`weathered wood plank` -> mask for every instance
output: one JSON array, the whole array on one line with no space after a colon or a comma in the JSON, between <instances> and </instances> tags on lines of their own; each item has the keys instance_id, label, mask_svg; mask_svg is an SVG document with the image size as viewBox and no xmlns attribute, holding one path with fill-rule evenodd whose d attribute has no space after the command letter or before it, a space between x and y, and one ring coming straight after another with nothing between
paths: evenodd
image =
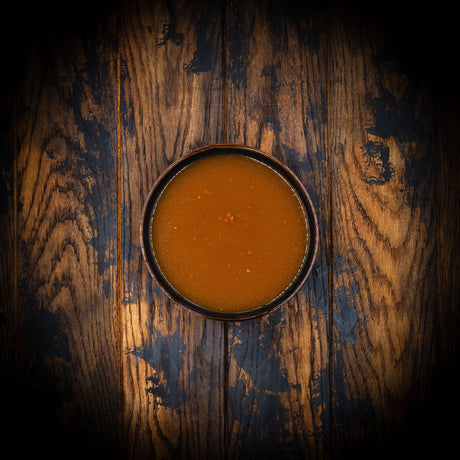
<instances>
[{"instance_id":1,"label":"weathered wood plank","mask_svg":"<svg viewBox=\"0 0 460 460\"><path fill-rule=\"evenodd\" d=\"M48 29L31 42L26 77L18 94L18 274L17 353L19 430L31 431L27 442L34 446L34 450L54 458L65 444L71 457L88 451L114 453L117 448L118 424L118 397L116 245L117 212L116 205L116 50L113 15L95 25L79 23L76 30L53 30L57 35L47 37Z\"/></svg>"},{"instance_id":2,"label":"weathered wood plank","mask_svg":"<svg viewBox=\"0 0 460 460\"><path fill-rule=\"evenodd\" d=\"M384 28L371 18L349 10L338 2L331 17L330 60L331 83L329 113L332 162L332 197L334 261L333 294L334 355L333 368L333 386L334 456L358 458L378 452L386 456L396 453L396 441L410 428L406 425L429 392L435 357L436 258L434 128L432 101L426 88L413 78L392 58ZM410 441L404 446L413 452L414 445Z\"/></svg>"},{"instance_id":3,"label":"weathered wood plank","mask_svg":"<svg viewBox=\"0 0 460 460\"><path fill-rule=\"evenodd\" d=\"M318 4L301 5L297 2L256 2L232 1L227 4L226 50L227 56L227 140L260 148L284 161L300 178L312 196L320 223L320 253L313 272L303 289L285 306L266 317L229 326L229 458L324 458L328 451L329 431L329 403L328 328L329 303L328 260L328 210L327 105L327 81L324 9Z\"/></svg>"},{"instance_id":4,"label":"weathered wood plank","mask_svg":"<svg viewBox=\"0 0 460 460\"><path fill-rule=\"evenodd\" d=\"M193 148L222 141L221 22L220 3L176 1L150 2L140 0L135 2L125 2L120 14L121 112L122 256L123 390L124 394L123 437L127 458L224 458L224 326L183 311L167 299L149 275L141 253L139 235L142 209L148 193L158 175L173 161Z\"/></svg>"}]
</instances>

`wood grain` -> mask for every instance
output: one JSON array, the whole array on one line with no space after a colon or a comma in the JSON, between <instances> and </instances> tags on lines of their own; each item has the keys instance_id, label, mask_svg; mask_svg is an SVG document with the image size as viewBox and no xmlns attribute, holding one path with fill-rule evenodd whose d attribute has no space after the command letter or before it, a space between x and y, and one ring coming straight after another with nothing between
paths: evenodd
<instances>
[{"instance_id":1,"label":"wood grain","mask_svg":"<svg viewBox=\"0 0 460 460\"><path fill-rule=\"evenodd\" d=\"M116 74L113 34L114 24L109 18L95 29L81 30L79 37L65 34L55 38L38 37L30 47L26 77L18 96L18 167L17 192L18 214L18 300L17 327L18 409L19 419L17 429L23 431L28 426L33 427L29 441L38 452L54 457L63 443L73 457L89 449L113 453L117 443L118 389L116 293L116 201L112 200L116 192Z\"/></svg>"},{"instance_id":2,"label":"wood grain","mask_svg":"<svg viewBox=\"0 0 460 460\"><path fill-rule=\"evenodd\" d=\"M183 311L167 299L149 275L140 250L139 236L142 208L155 179L174 160L196 147L222 141L221 20L221 5L204 2L168 1L151 3L141 0L124 3L120 25L121 101L122 267L123 383L124 402L123 419L123 440L128 458L223 458L225 446L224 393L224 326Z\"/></svg>"},{"instance_id":3,"label":"wood grain","mask_svg":"<svg viewBox=\"0 0 460 460\"><path fill-rule=\"evenodd\" d=\"M273 458L324 458L328 451L329 433L329 403L328 328L329 303L328 260L328 172L326 115L327 111L327 76L323 10L315 5L303 6L293 2L255 2L231 1L227 7L226 51L227 87L226 108L228 141L241 143L260 148L284 161L301 179L312 196L320 223L320 253L311 278L293 300L265 318L229 325L229 458L254 457Z\"/></svg>"},{"instance_id":4,"label":"wood grain","mask_svg":"<svg viewBox=\"0 0 460 460\"><path fill-rule=\"evenodd\" d=\"M452 418L460 408L456 372L459 362L459 185L460 99L451 50L455 40L455 15L446 11L405 11L400 2L323 1L245 1L127 0L112 2L82 0L72 13L56 10L49 2L16 6L1 19L0 46L7 80L0 88L0 388L3 396L2 413L7 424L1 435L6 455L24 459L30 449L51 458L81 458L89 452L104 458L326 458L390 458L396 454L413 458L432 452L439 458L449 457L456 444L458 425ZM287 305L263 318L225 325L192 315L168 300L149 275L140 250L139 229L143 204L156 178L173 161L195 147L226 141L244 143L277 156L298 175L312 196L320 222L320 254L308 282Z\"/></svg>"},{"instance_id":5,"label":"wood grain","mask_svg":"<svg viewBox=\"0 0 460 460\"><path fill-rule=\"evenodd\" d=\"M379 451L379 455L393 455L397 450L396 440L404 433L409 436L407 423L429 392L435 357L436 253L434 150L434 123L431 100L426 88L416 82L387 55L385 30L358 12L348 10L339 4L331 20L330 51L331 83L329 114L332 159L332 200L334 263L333 296L334 351L333 372L334 396L333 415L335 431L334 455L356 458ZM414 452L412 438L408 438L405 447Z\"/></svg>"}]
</instances>

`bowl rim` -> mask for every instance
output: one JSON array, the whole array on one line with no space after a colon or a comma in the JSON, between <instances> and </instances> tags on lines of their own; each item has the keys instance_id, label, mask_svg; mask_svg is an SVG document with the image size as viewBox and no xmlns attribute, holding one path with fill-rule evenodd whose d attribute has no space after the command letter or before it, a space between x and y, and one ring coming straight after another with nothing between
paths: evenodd
<instances>
[{"instance_id":1,"label":"bowl rim","mask_svg":"<svg viewBox=\"0 0 460 460\"><path fill-rule=\"evenodd\" d=\"M140 228L140 241L142 254L150 274L157 285L168 298L184 309L199 316L219 321L241 321L263 316L276 310L286 303L302 288L310 274L317 258L319 243L319 228L317 215L311 197L302 182L292 170L284 163L274 156L266 153L260 149L237 143L222 143L218 144L209 144L190 151L174 161L165 169L161 173L155 181L148 194L142 210ZM267 166L271 167L283 177L299 196L305 211L309 226L309 245L306 256L298 275L286 290L266 304L251 310L236 312L223 312L207 309L192 302L180 294L166 279L158 266L151 247L150 230L150 224L156 202L164 189L177 173L194 161L211 155L222 154L224 150L230 154L234 153L247 156L260 161Z\"/></svg>"}]
</instances>

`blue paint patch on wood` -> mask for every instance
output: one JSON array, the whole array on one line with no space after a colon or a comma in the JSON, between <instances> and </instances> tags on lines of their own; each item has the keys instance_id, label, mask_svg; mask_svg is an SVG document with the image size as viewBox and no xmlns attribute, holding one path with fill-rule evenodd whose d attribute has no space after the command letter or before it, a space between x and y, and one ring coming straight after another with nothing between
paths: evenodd
<instances>
[{"instance_id":1,"label":"blue paint patch on wood","mask_svg":"<svg viewBox=\"0 0 460 460\"><path fill-rule=\"evenodd\" d=\"M283 334L283 330L286 325L286 320L284 310L280 309L272 313L259 323L247 322L240 324L234 335L229 338L229 346L232 356L240 367L246 371L253 378L257 385L267 391L282 392L287 391L291 386L287 379L287 370L281 366L281 356L278 350Z\"/></svg>"},{"instance_id":2,"label":"blue paint patch on wood","mask_svg":"<svg viewBox=\"0 0 460 460\"><path fill-rule=\"evenodd\" d=\"M254 24L245 24L244 12L239 10L234 10L228 22L227 31L228 54L227 71L230 80L237 89L244 88L247 82L247 72L249 65L249 42Z\"/></svg>"},{"instance_id":3,"label":"blue paint patch on wood","mask_svg":"<svg viewBox=\"0 0 460 460\"><path fill-rule=\"evenodd\" d=\"M150 277L149 278L149 282L151 285L149 289L147 289L147 294L151 305L152 305L157 301L160 299L165 299L167 298L165 294L157 283L151 279L151 276L149 272L146 276ZM163 314L163 310L161 310L158 312L160 316Z\"/></svg>"},{"instance_id":4,"label":"blue paint patch on wood","mask_svg":"<svg viewBox=\"0 0 460 460\"><path fill-rule=\"evenodd\" d=\"M386 139L392 136L398 141L402 143L406 143L412 141L421 141L426 140L426 131L423 119L417 116L417 94L412 85L408 85L403 95L396 99L389 90L382 86L378 89L383 96L378 97L366 96L365 103L374 111L375 124L365 129L370 134Z\"/></svg>"},{"instance_id":5,"label":"blue paint patch on wood","mask_svg":"<svg viewBox=\"0 0 460 460\"><path fill-rule=\"evenodd\" d=\"M178 46L182 45L185 34L177 32L177 21L175 9L173 4L171 0L166 0L166 5L169 16L169 22L163 24L162 33L163 35L161 40L158 44L158 46L164 45L170 42L175 45Z\"/></svg>"},{"instance_id":6,"label":"blue paint patch on wood","mask_svg":"<svg viewBox=\"0 0 460 460\"><path fill-rule=\"evenodd\" d=\"M348 258L343 257L341 254L336 254L334 257L334 269L337 274L348 273L348 274L355 273L357 269L357 266Z\"/></svg>"},{"instance_id":7,"label":"blue paint patch on wood","mask_svg":"<svg viewBox=\"0 0 460 460\"><path fill-rule=\"evenodd\" d=\"M346 346L355 346L360 327L360 323L367 320L358 310L357 299L359 288L352 276L358 270L358 266L353 262L350 249L346 255L338 254L334 256L334 270L337 276L345 274L350 279L348 283L334 287L333 294L334 309L333 318L335 330L334 342L333 372L333 405L334 429L340 432L346 432L354 429L358 426L375 426L376 421L375 412L370 398L354 398L350 397L344 384L347 380L345 373L344 350Z\"/></svg>"},{"instance_id":8,"label":"blue paint patch on wood","mask_svg":"<svg viewBox=\"0 0 460 460\"><path fill-rule=\"evenodd\" d=\"M314 302L311 302L310 306L322 314L326 320L329 316L329 306L328 289L329 269L327 264L318 263L312 268L312 273L306 283L301 289L307 292L315 295ZM316 288L316 283L319 283L323 286ZM310 283L314 286L312 290Z\"/></svg>"},{"instance_id":9,"label":"blue paint patch on wood","mask_svg":"<svg viewBox=\"0 0 460 460\"><path fill-rule=\"evenodd\" d=\"M355 294L358 292L358 285L353 280L352 287L340 286L334 289L334 326L337 332L335 341L344 345L349 342L354 346L356 342L356 330L359 318L356 306Z\"/></svg>"},{"instance_id":10,"label":"blue paint patch on wood","mask_svg":"<svg viewBox=\"0 0 460 460\"><path fill-rule=\"evenodd\" d=\"M199 74L199 73L211 71L216 60L216 35L213 34L214 30L217 25L217 19L212 20L209 14L205 14L200 11L201 15L200 18L193 20L195 26L196 48L192 58L189 63L184 65L186 72L190 74Z\"/></svg>"},{"instance_id":11,"label":"blue paint patch on wood","mask_svg":"<svg viewBox=\"0 0 460 460\"><path fill-rule=\"evenodd\" d=\"M110 297L111 282L109 280L105 279L103 281L103 291L106 298L109 299Z\"/></svg>"},{"instance_id":12,"label":"blue paint patch on wood","mask_svg":"<svg viewBox=\"0 0 460 460\"><path fill-rule=\"evenodd\" d=\"M394 169L389 160L390 149L384 145L373 141L370 141L361 146L364 158L365 176L364 181L371 185L383 185L391 179L394 173Z\"/></svg>"},{"instance_id":13,"label":"blue paint patch on wood","mask_svg":"<svg viewBox=\"0 0 460 460\"><path fill-rule=\"evenodd\" d=\"M325 155L321 150L311 151L301 153L287 145L281 142L277 142L273 147L274 154L287 164L287 165L303 183L307 190L312 200L314 205L318 211L321 207L321 188L311 181L316 179L312 174L315 169L315 165L318 165L325 160ZM321 212L318 218L322 218Z\"/></svg>"},{"instance_id":14,"label":"blue paint patch on wood","mask_svg":"<svg viewBox=\"0 0 460 460\"><path fill-rule=\"evenodd\" d=\"M281 69L281 65L279 61L277 64L273 64L265 65L262 70L261 75L261 77L269 77L270 85L270 93L275 93L275 94L279 93L280 85L277 75L277 69Z\"/></svg>"},{"instance_id":15,"label":"blue paint patch on wood","mask_svg":"<svg viewBox=\"0 0 460 460\"><path fill-rule=\"evenodd\" d=\"M139 295L138 290L140 279L130 276L125 276L125 285L123 291L123 296L121 302L123 306L135 304L136 306L139 302ZM149 275L147 272L146 279Z\"/></svg>"},{"instance_id":16,"label":"blue paint patch on wood","mask_svg":"<svg viewBox=\"0 0 460 460\"><path fill-rule=\"evenodd\" d=\"M316 430L315 435L318 441L322 442L323 444L327 445L329 441L330 431L330 409L331 405L330 396L330 365L329 363L317 373L313 374L311 381L311 395L313 410L320 413L321 427Z\"/></svg>"},{"instance_id":17,"label":"blue paint patch on wood","mask_svg":"<svg viewBox=\"0 0 460 460\"><path fill-rule=\"evenodd\" d=\"M146 382L147 386L146 391L158 398L158 404L177 411L184 403L190 399L189 395L183 390L180 380L180 375L184 367L184 363L182 355L187 348L181 337L179 328L171 335L164 336L157 330L153 329L152 334L145 344L128 351L128 353L145 361L153 371L153 374L146 378Z\"/></svg>"},{"instance_id":18,"label":"blue paint patch on wood","mask_svg":"<svg viewBox=\"0 0 460 460\"><path fill-rule=\"evenodd\" d=\"M230 408L233 418L242 425L241 434L238 438L238 452L244 452L244 458L255 458L274 459L293 458L296 445L289 430L285 428L284 420L288 418L290 414L283 404L280 395L264 391L253 386L247 390L244 380L240 379L236 387L229 386L229 394ZM231 403L238 400L238 404Z\"/></svg>"},{"instance_id":19,"label":"blue paint patch on wood","mask_svg":"<svg viewBox=\"0 0 460 460\"><path fill-rule=\"evenodd\" d=\"M404 92L396 97L385 86L380 86L379 90L382 96L378 97L367 96L365 102L373 111L375 120L374 124L366 129L367 132L383 139L393 137L400 145L405 164L404 175L404 183L401 189L406 194L408 206L429 204L433 193L419 193L418 190L425 184L434 184L435 172L435 154L433 149L434 129L433 115L430 110L430 100L422 97L420 89L415 87L414 82L409 82ZM380 158L386 158L386 152L380 151ZM390 176L391 169L387 169L386 175ZM412 144L420 147L414 148Z\"/></svg>"},{"instance_id":20,"label":"blue paint patch on wood","mask_svg":"<svg viewBox=\"0 0 460 460\"><path fill-rule=\"evenodd\" d=\"M289 382L287 371L282 365L282 354L280 350L284 332L287 325L285 309L280 309L261 319L241 323L234 330L234 335L229 338L229 349L231 356L242 370L241 376L234 385L229 387L229 408L234 419L238 421L242 426L237 435L238 451L243 452L249 457L256 456L263 458L296 458L302 454L296 450L303 445L296 440L290 424L301 418L301 414L293 414L291 409L283 401L283 395L290 390L301 391L300 384ZM323 438L323 432L312 427L308 435ZM322 403L321 398L326 396L322 394L317 396L317 410ZM323 391L322 383L316 380L317 391Z\"/></svg>"},{"instance_id":21,"label":"blue paint patch on wood","mask_svg":"<svg viewBox=\"0 0 460 460\"><path fill-rule=\"evenodd\" d=\"M249 116L255 121L261 125L268 125L273 131L278 132L282 130L279 118L278 95L281 85L276 74L276 69L280 69L280 63L273 65L267 65L263 68L260 76L261 96L256 98L249 109Z\"/></svg>"},{"instance_id":22,"label":"blue paint patch on wood","mask_svg":"<svg viewBox=\"0 0 460 460\"><path fill-rule=\"evenodd\" d=\"M355 345L356 341L359 322L366 319L359 316L357 305L356 297L359 291L358 283L353 279L350 279L349 283L340 285L334 287L333 296L334 311L333 316L334 326L336 331L335 342L345 346L348 343ZM351 259L343 256L340 253L334 256L334 270L337 275L344 274L354 274L358 267L353 263Z\"/></svg>"},{"instance_id":23,"label":"blue paint patch on wood","mask_svg":"<svg viewBox=\"0 0 460 460\"><path fill-rule=\"evenodd\" d=\"M117 218L116 201L112 197L116 196L116 152L115 147L112 143L112 136L109 127L105 125L103 120L96 118L88 118L80 111L85 97L82 92L82 80L88 76L84 68L79 81L73 83L71 96L73 111L73 119L78 132L82 134L84 142L81 146L74 145L71 151L73 155L66 158L65 162L70 163L71 173L78 175L79 182L83 178L91 179L96 178L97 182L88 186L85 201L93 211L94 221L92 225L96 235L88 242L97 250L97 263L99 275L103 275L108 268L116 264L116 246L108 244L116 235ZM93 83L95 89L91 92L93 102L102 109L102 97L99 93L109 79L108 75L101 73Z\"/></svg>"}]
</instances>

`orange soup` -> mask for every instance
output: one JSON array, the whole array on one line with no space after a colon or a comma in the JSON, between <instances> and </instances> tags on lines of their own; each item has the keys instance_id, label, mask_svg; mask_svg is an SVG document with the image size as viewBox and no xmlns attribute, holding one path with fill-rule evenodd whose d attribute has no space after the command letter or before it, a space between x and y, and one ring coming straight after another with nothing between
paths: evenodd
<instances>
[{"instance_id":1,"label":"orange soup","mask_svg":"<svg viewBox=\"0 0 460 460\"><path fill-rule=\"evenodd\" d=\"M223 153L199 159L184 168L169 182L160 196L153 213L151 232L153 250L157 263L165 278L182 296L207 309L228 312L248 311L267 304L284 292L295 279L306 256L309 237L309 229L303 207L297 195L284 178L265 164L243 155Z\"/></svg>"}]
</instances>

